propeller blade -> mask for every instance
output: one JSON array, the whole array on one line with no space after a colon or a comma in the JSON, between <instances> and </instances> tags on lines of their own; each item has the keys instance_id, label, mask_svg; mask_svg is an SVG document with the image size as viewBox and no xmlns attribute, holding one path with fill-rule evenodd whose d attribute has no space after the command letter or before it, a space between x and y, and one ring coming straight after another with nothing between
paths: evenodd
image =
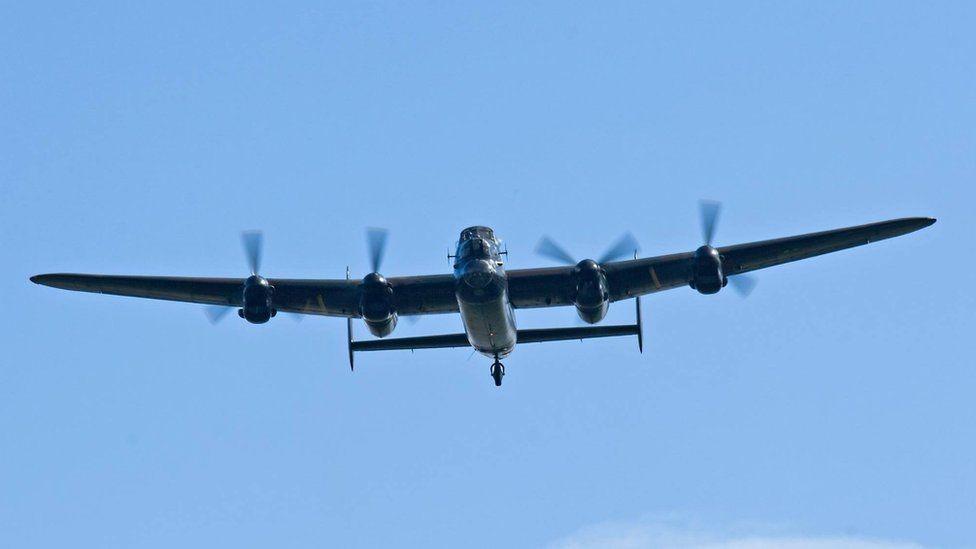
<instances>
[{"instance_id":1,"label":"propeller blade","mask_svg":"<svg viewBox=\"0 0 976 549\"><path fill-rule=\"evenodd\" d=\"M539 255L552 259L558 262L570 265L578 263L568 252L553 240L547 236L543 236L535 248L535 252Z\"/></svg>"},{"instance_id":2,"label":"propeller blade","mask_svg":"<svg viewBox=\"0 0 976 549\"><path fill-rule=\"evenodd\" d=\"M215 305L204 307L204 312L211 324L217 325L227 314L233 310L234 308Z\"/></svg>"},{"instance_id":3,"label":"propeller blade","mask_svg":"<svg viewBox=\"0 0 976 549\"><path fill-rule=\"evenodd\" d=\"M721 209L721 203L716 201L708 200L700 200L700 210L702 230L704 243L710 246L712 243L719 216Z\"/></svg>"},{"instance_id":4,"label":"propeller blade","mask_svg":"<svg viewBox=\"0 0 976 549\"><path fill-rule=\"evenodd\" d=\"M737 293L743 298L748 297L754 289L758 282L758 281L755 277L747 275L735 275L728 278L729 282Z\"/></svg>"},{"instance_id":5,"label":"propeller blade","mask_svg":"<svg viewBox=\"0 0 976 549\"><path fill-rule=\"evenodd\" d=\"M388 232L386 229L378 228L369 228L367 231L367 241L369 250L372 272L378 272L380 268L385 253L385 249Z\"/></svg>"},{"instance_id":6,"label":"propeller blade","mask_svg":"<svg viewBox=\"0 0 976 549\"><path fill-rule=\"evenodd\" d=\"M406 316L400 317L406 319L409 324L413 325L417 325L420 321L422 317L421 315L408 315Z\"/></svg>"},{"instance_id":7,"label":"propeller blade","mask_svg":"<svg viewBox=\"0 0 976 549\"><path fill-rule=\"evenodd\" d=\"M260 268L261 258L262 253L263 235L261 231L254 230L250 231L246 231L242 233L242 240L250 269L252 275L257 274Z\"/></svg>"},{"instance_id":8,"label":"propeller blade","mask_svg":"<svg viewBox=\"0 0 976 549\"><path fill-rule=\"evenodd\" d=\"M598 261L601 264L622 259L630 256L639 250L639 245L636 239L630 232L626 232L607 250L604 253Z\"/></svg>"}]
</instances>

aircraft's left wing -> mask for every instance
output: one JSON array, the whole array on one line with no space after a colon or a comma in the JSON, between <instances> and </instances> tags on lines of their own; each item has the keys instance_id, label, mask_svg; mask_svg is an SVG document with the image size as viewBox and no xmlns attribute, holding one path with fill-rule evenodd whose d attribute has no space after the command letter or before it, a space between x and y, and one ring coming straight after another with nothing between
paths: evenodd
<instances>
[{"instance_id":1,"label":"aircraft's left wing","mask_svg":"<svg viewBox=\"0 0 976 549\"><path fill-rule=\"evenodd\" d=\"M844 228L718 248L725 274L731 276L809 258L907 234L932 225L936 220L931 218L918 217L891 220ZM691 280L694 251L669 255L608 263L604 266L612 302L688 285ZM572 305L576 289L575 266L535 269L509 270L509 291L513 305L518 308L524 308Z\"/></svg>"},{"instance_id":2,"label":"aircraft's left wing","mask_svg":"<svg viewBox=\"0 0 976 549\"><path fill-rule=\"evenodd\" d=\"M71 274L45 274L30 277L35 283L62 289L125 296L236 307L241 307L244 278L173 277L167 276L130 276ZM360 280L339 279L272 279L268 281L275 289L274 305L277 311L341 317L359 317ZM456 311L458 307L453 290L453 279L451 275L429 275L406 277L392 277L388 279L394 290L397 311L403 315L426 314Z\"/></svg>"}]
</instances>

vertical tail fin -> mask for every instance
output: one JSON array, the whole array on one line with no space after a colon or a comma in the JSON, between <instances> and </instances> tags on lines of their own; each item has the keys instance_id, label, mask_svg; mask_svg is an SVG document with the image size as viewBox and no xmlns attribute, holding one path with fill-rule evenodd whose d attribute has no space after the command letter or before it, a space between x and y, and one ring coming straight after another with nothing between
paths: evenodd
<instances>
[{"instance_id":1,"label":"vertical tail fin","mask_svg":"<svg viewBox=\"0 0 976 549\"><path fill-rule=\"evenodd\" d=\"M354 371L354 352L352 344L353 343L352 324L352 319L347 317L347 340L349 359L349 363L351 371Z\"/></svg>"},{"instance_id":2,"label":"vertical tail fin","mask_svg":"<svg viewBox=\"0 0 976 549\"><path fill-rule=\"evenodd\" d=\"M641 299L640 297L636 297L635 300L637 335L638 344L640 353L643 353L643 327L642 322Z\"/></svg>"},{"instance_id":3,"label":"vertical tail fin","mask_svg":"<svg viewBox=\"0 0 976 549\"><path fill-rule=\"evenodd\" d=\"M354 371L354 352L352 344L353 342L353 335L352 318L347 318L347 342L349 358L349 363L351 371ZM349 280L350 278L350 271L348 265L346 268L346 279Z\"/></svg>"}]
</instances>

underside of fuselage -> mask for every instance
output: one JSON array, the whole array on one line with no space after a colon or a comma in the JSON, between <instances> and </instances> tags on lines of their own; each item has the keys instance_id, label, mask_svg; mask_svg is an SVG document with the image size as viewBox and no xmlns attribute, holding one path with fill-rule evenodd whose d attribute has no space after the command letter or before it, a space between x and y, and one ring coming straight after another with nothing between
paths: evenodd
<instances>
[{"instance_id":1,"label":"underside of fuselage","mask_svg":"<svg viewBox=\"0 0 976 549\"><path fill-rule=\"evenodd\" d=\"M455 292L464 328L469 342L474 349L487 356L497 358L507 356L514 348L517 341L517 334L513 308L508 297L508 286L498 242L495 238L491 229L486 227L472 227L462 231L454 263Z\"/></svg>"},{"instance_id":2,"label":"underside of fuselage","mask_svg":"<svg viewBox=\"0 0 976 549\"><path fill-rule=\"evenodd\" d=\"M514 349L516 342L516 331L512 308L499 300L480 303L466 303L459 301L463 325L470 344L475 350L489 357L502 358L510 354Z\"/></svg>"}]
</instances>

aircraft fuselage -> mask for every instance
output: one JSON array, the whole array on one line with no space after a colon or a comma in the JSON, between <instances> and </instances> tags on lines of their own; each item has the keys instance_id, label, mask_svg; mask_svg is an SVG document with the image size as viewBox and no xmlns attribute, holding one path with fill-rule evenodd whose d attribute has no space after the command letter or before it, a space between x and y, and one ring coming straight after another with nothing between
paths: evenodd
<instances>
[{"instance_id":1,"label":"aircraft fuselage","mask_svg":"<svg viewBox=\"0 0 976 549\"><path fill-rule=\"evenodd\" d=\"M490 228L475 226L462 231L456 253L454 266L455 292L466 335L472 347L486 356L498 358L507 356L516 347L517 333L513 307L509 299L507 277L504 270L499 243Z\"/></svg>"}]
</instances>

